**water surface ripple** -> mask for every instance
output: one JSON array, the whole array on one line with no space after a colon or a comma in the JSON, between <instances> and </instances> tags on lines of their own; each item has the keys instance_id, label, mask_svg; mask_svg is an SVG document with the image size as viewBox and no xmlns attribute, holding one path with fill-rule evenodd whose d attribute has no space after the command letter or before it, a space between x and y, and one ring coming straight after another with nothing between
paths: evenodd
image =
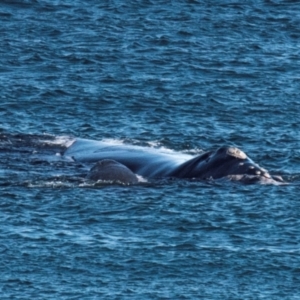
<instances>
[{"instance_id":1,"label":"water surface ripple","mask_svg":"<svg viewBox=\"0 0 300 300\"><path fill-rule=\"evenodd\" d=\"M157 1L13 0L3 0L0 5L0 196L0 245L0 299L299 299L300 273L300 220L299 192L300 172L299 130L300 100L300 30L299 5L298 1L266 0L240 2L228 0L206 1ZM226 182L205 182L170 180L133 186L109 185L86 185L82 178L85 166L61 159L60 153L74 137L168 149L179 152L195 154L224 145L240 147L255 161L273 173L279 173L291 184L286 186L243 185Z\"/></svg>"}]
</instances>

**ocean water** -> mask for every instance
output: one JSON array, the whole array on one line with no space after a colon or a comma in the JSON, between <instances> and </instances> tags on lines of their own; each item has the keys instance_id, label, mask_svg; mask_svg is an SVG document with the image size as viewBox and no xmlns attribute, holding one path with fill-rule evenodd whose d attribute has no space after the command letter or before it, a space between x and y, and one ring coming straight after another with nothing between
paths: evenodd
<instances>
[{"instance_id":1,"label":"ocean water","mask_svg":"<svg viewBox=\"0 0 300 300\"><path fill-rule=\"evenodd\" d=\"M0 299L300 299L300 134L300 17L298 1L279 0L235 1L226 0L206 1L163 1L5 0L0 5L0 240ZM272 173L281 175L289 184L284 186L264 185L244 185L225 181L203 182L180 180L164 180L133 185L87 184L84 179L85 166L64 158L61 154L75 138L84 138L116 145L134 145L193 155L225 145L238 146L255 161Z\"/></svg>"}]
</instances>

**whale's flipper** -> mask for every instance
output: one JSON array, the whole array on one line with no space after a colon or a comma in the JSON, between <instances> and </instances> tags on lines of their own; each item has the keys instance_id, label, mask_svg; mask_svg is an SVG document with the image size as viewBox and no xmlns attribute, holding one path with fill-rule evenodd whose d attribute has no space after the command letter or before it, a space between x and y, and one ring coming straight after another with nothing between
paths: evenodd
<instances>
[{"instance_id":1,"label":"whale's flipper","mask_svg":"<svg viewBox=\"0 0 300 300\"><path fill-rule=\"evenodd\" d=\"M136 175L128 168L124 165L114 160L109 159L106 159L99 161L92 167L87 176L87 178L95 181L102 180L100 181L116 182L126 184L133 184L138 183L138 179Z\"/></svg>"}]
</instances>

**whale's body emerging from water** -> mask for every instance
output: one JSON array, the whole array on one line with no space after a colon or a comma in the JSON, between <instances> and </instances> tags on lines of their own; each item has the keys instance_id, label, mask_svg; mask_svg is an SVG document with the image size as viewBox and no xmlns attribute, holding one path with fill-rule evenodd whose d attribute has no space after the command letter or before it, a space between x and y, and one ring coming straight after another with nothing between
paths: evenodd
<instances>
[{"instance_id":1,"label":"whale's body emerging from water","mask_svg":"<svg viewBox=\"0 0 300 300\"><path fill-rule=\"evenodd\" d=\"M271 176L268 171L262 168L251 160L244 152L234 147L222 147L214 151L209 151L197 156L179 153L173 151L136 146L124 145L110 145L106 143L81 139L77 139L65 152L64 155L72 158L76 161L90 163L99 163L90 172L88 177L95 180L100 179L118 181L129 183L135 183L131 173L140 175L146 178L163 178L167 177L204 180L211 179L227 178L231 180L235 180L247 183L257 182L266 183L283 183L281 176ZM101 170L101 164L106 167ZM102 160L106 160L106 163L101 163ZM125 176L129 176L127 181ZM108 159L111 163L107 163Z\"/></svg>"},{"instance_id":2,"label":"whale's body emerging from water","mask_svg":"<svg viewBox=\"0 0 300 300\"><path fill-rule=\"evenodd\" d=\"M118 183L133 184L138 183L138 177L129 169L124 165L114 160L108 159L104 159L99 161L92 167L87 176L87 178L96 181L100 180L114 183Z\"/></svg>"}]
</instances>

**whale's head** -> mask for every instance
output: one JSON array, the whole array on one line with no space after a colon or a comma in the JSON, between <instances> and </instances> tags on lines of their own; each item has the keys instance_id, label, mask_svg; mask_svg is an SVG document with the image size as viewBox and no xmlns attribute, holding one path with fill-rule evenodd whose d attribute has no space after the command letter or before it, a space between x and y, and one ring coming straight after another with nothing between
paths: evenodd
<instances>
[{"instance_id":1,"label":"whale's head","mask_svg":"<svg viewBox=\"0 0 300 300\"><path fill-rule=\"evenodd\" d=\"M252 183L256 182L263 183L281 183L285 181L279 176L271 176L269 172L255 163L241 150L235 147L221 147L216 150L207 152L188 161L180 166L172 172L171 176L182 178L200 179L201 180L225 178L238 181L245 183Z\"/></svg>"},{"instance_id":2,"label":"whale's head","mask_svg":"<svg viewBox=\"0 0 300 300\"><path fill-rule=\"evenodd\" d=\"M233 180L240 181L244 183L255 183L257 182L265 184L281 184L285 182L281 176L272 175L265 169L261 167L257 164L251 159L241 150L237 148L233 147L220 147L214 154L213 152L210 158L211 164L215 166L215 174L214 178L223 177Z\"/></svg>"}]
</instances>

